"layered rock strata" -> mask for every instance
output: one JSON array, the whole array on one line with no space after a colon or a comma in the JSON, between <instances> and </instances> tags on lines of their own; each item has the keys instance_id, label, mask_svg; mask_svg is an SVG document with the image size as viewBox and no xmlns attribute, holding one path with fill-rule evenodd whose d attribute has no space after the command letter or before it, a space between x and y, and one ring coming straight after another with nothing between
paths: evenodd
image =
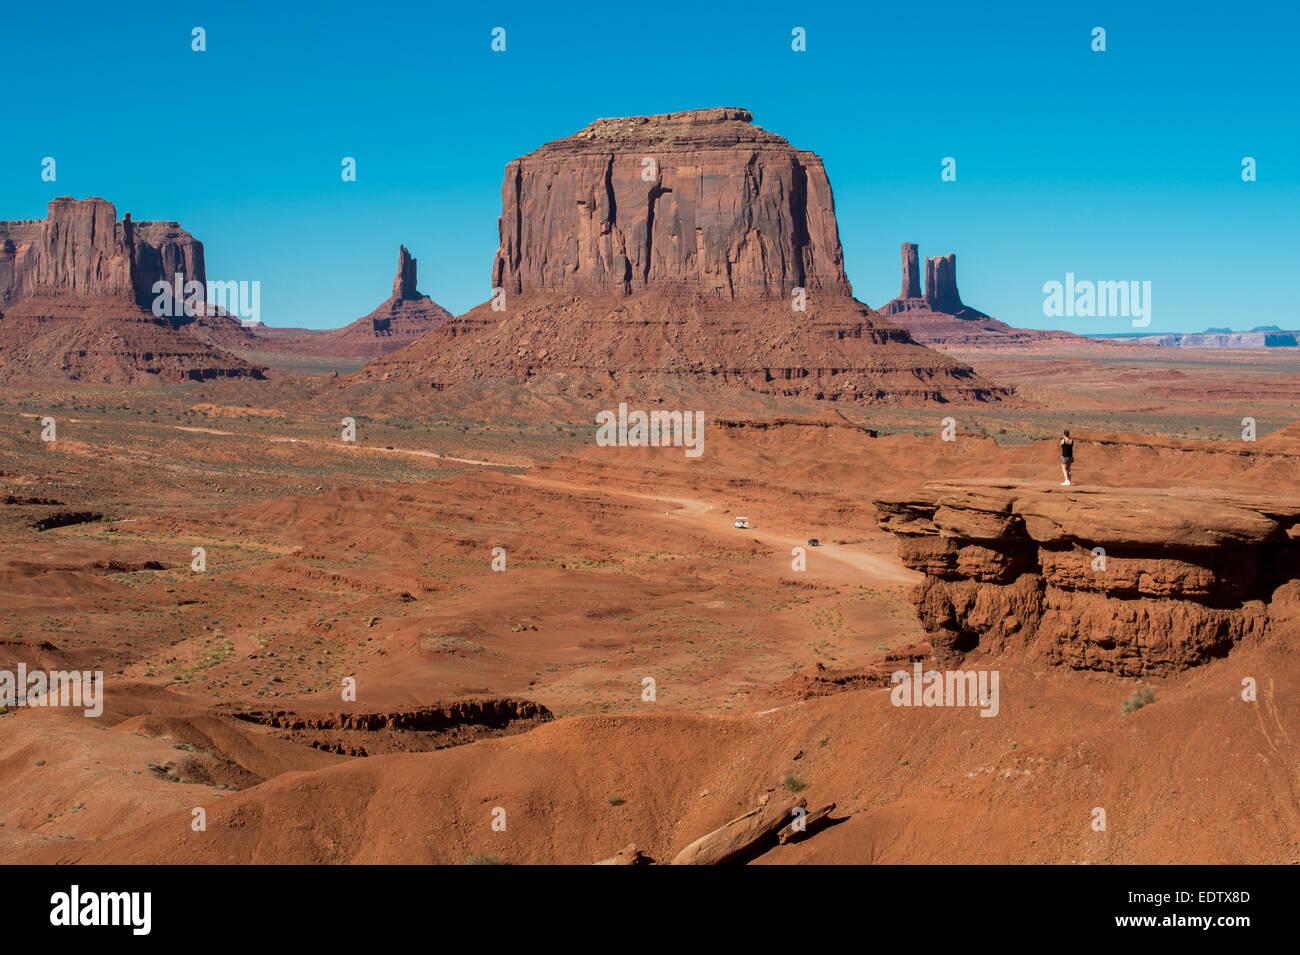
<instances>
[{"instance_id":1,"label":"layered rock strata","mask_svg":"<svg viewBox=\"0 0 1300 955\"><path fill-rule=\"evenodd\" d=\"M1292 629L1300 606L1300 499L1220 493L1188 489L1068 488L989 483L930 483L912 491L886 495L875 501L880 526L899 537L899 554L905 565L926 575L913 594L918 615L939 657L956 657L976 647L993 652L1024 651L1057 664L1129 675L1170 673L1228 654L1234 646Z\"/></svg>"}]
</instances>

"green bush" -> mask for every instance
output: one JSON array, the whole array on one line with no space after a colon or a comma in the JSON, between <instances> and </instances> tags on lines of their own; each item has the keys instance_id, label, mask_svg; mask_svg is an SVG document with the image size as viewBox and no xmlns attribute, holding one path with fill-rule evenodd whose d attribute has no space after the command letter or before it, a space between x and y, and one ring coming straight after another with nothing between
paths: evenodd
<instances>
[{"instance_id":1,"label":"green bush","mask_svg":"<svg viewBox=\"0 0 1300 955\"><path fill-rule=\"evenodd\" d=\"M1125 715L1135 712L1144 706L1155 702L1155 696L1153 691L1148 685L1135 690L1132 696L1121 704L1121 712Z\"/></svg>"}]
</instances>

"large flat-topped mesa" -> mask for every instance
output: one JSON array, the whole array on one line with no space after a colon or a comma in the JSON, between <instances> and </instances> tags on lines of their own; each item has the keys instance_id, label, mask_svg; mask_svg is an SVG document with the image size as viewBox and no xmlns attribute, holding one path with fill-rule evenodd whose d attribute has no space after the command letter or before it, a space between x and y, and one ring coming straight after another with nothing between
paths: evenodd
<instances>
[{"instance_id":1,"label":"large flat-topped mesa","mask_svg":"<svg viewBox=\"0 0 1300 955\"><path fill-rule=\"evenodd\" d=\"M443 402L522 386L556 406L635 393L732 399L731 392L746 390L776 397L871 403L1002 400L1010 393L953 359L922 347L907 333L854 299L844 271L831 189L819 158L754 125L748 111L724 108L595 121L576 134L543 146L506 166L491 301L446 321L409 346L371 363L357 373L349 387L436 393Z\"/></svg>"},{"instance_id":2,"label":"large flat-topped mesa","mask_svg":"<svg viewBox=\"0 0 1300 955\"><path fill-rule=\"evenodd\" d=\"M698 291L728 299L788 299L795 288L852 295L845 273L830 186L820 158L753 124L750 112L734 108L714 108L658 115L597 120L576 134L547 144L507 165L503 186L500 245L493 267L493 284L510 292L548 291L627 295L645 289Z\"/></svg>"}]
</instances>

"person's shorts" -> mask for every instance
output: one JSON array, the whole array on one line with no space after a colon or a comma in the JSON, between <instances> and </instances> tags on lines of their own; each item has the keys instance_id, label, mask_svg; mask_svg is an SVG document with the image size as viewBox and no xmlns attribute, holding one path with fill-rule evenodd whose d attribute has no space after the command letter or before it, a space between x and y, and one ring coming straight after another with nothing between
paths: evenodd
<instances>
[{"instance_id":1,"label":"person's shorts","mask_svg":"<svg viewBox=\"0 0 1300 955\"><path fill-rule=\"evenodd\" d=\"M1061 460L1063 465L1071 465L1074 463L1074 459L1071 457L1067 457L1063 456Z\"/></svg>"}]
</instances>

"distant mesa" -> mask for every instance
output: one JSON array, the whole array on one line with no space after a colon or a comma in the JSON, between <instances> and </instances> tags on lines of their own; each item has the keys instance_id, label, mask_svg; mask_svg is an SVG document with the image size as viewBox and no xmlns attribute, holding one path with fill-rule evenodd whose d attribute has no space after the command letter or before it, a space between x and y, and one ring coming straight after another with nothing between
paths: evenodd
<instances>
[{"instance_id":1,"label":"distant mesa","mask_svg":"<svg viewBox=\"0 0 1300 955\"><path fill-rule=\"evenodd\" d=\"M588 398L624 392L634 383L668 390L707 387L742 388L773 395L852 401L996 399L1008 393L957 361L920 346L905 332L854 299L845 271L830 185L820 158L753 124L746 109L714 108L649 116L603 119L506 164L491 285L504 295L447 322L414 344L365 367L352 382L440 390L491 380Z\"/></svg>"},{"instance_id":2,"label":"distant mesa","mask_svg":"<svg viewBox=\"0 0 1300 955\"><path fill-rule=\"evenodd\" d=\"M81 200L64 197L50 201L45 220L0 221L0 378L59 378L111 383L261 377L264 370L190 334L212 318L160 318L152 315L153 286L158 280L206 282L203 245L175 222L133 221L129 213L118 222L113 204L97 197Z\"/></svg>"},{"instance_id":3,"label":"distant mesa","mask_svg":"<svg viewBox=\"0 0 1300 955\"><path fill-rule=\"evenodd\" d=\"M902 288L899 296L882 306L878 311L909 330L917 341L932 345L1024 344L1051 338L1071 338L1078 337L1065 332L1018 329L963 304L957 286L955 253L926 259L924 291L920 283L919 248L916 243L903 243L901 248L902 266Z\"/></svg>"},{"instance_id":4,"label":"distant mesa","mask_svg":"<svg viewBox=\"0 0 1300 955\"><path fill-rule=\"evenodd\" d=\"M1162 347L1228 349L1260 349L1300 347L1300 330L1283 330L1276 326L1263 326L1248 332L1234 332L1229 329L1208 329L1202 333L1170 333L1154 335L1128 335L1115 337L1124 342Z\"/></svg>"}]
</instances>

